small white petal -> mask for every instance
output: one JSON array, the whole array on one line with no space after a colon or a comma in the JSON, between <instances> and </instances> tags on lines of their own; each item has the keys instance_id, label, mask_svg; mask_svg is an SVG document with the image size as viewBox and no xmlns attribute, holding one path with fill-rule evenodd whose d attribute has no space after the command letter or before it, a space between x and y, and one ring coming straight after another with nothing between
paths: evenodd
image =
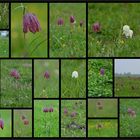
<instances>
[{"instance_id":1,"label":"small white petal","mask_svg":"<svg viewBox=\"0 0 140 140\"><path fill-rule=\"evenodd\" d=\"M72 74L72 78L78 78L78 72L77 71L73 71Z\"/></svg>"},{"instance_id":2,"label":"small white petal","mask_svg":"<svg viewBox=\"0 0 140 140\"><path fill-rule=\"evenodd\" d=\"M133 30L129 30L129 35L131 39L133 35Z\"/></svg>"}]
</instances>

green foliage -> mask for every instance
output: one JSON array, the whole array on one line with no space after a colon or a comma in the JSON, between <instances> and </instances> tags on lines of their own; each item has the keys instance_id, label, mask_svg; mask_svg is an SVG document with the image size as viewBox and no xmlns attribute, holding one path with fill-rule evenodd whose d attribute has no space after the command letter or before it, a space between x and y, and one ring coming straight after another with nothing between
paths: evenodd
<instances>
[{"instance_id":1,"label":"green foliage","mask_svg":"<svg viewBox=\"0 0 140 140\"><path fill-rule=\"evenodd\" d=\"M23 9L19 3L18 4L12 3L11 6L11 44L12 50L11 48L12 57L47 57L47 4L41 3L34 3L30 4L24 3L23 6L25 6L27 11L25 12L29 12L35 14L38 19L40 23L41 29L41 31L34 34L30 32L29 32L25 34L23 32L23 24L22 26L23 20ZM41 11L40 9L41 6Z\"/></svg>"},{"instance_id":2,"label":"green foliage","mask_svg":"<svg viewBox=\"0 0 140 140\"><path fill-rule=\"evenodd\" d=\"M91 97L108 97L112 96L112 83L113 85L112 78L112 60L108 59L95 59L93 60L89 60L88 63L88 96ZM100 69L103 68L105 72L105 74L103 75L100 74Z\"/></svg>"},{"instance_id":3,"label":"green foliage","mask_svg":"<svg viewBox=\"0 0 140 140\"><path fill-rule=\"evenodd\" d=\"M8 57L9 55L9 38L7 37L0 37L0 57Z\"/></svg>"},{"instance_id":4,"label":"green foliage","mask_svg":"<svg viewBox=\"0 0 140 140\"><path fill-rule=\"evenodd\" d=\"M115 77L115 96L124 97L124 96L131 97L139 97L140 95L140 91L139 93L140 89L140 85L139 87L140 83L140 77Z\"/></svg>"},{"instance_id":5,"label":"green foliage","mask_svg":"<svg viewBox=\"0 0 140 140\"><path fill-rule=\"evenodd\" d=\"M0 137L11 137L11 131L12 133L11 126L11 111L9 110L2 110L4 109L0 110L0 120L1 118L4 122L4 126L3 131L0 127Z\"/></svg>"},{"instance_id":6,"label":"green foliage","mask_svg":"<svg viewBox=\"0 0 140 140\"><path fill-rule=\"evenodd\" d=\"M139 109L140 103L140 99L120 99L120 136L123 137L140 137L140 133L139 132L140 128L139 123L140 125L140 107ZM136 114L136 116L134 117L130 116L127 111L128 109L129 108L130 108L134 110Z\"/></svg>"},{"instance_id":7,"label":"green foliage","mask_svg":"<svg viewBox=\"0 0 140 140\"><path fill-rule=\"evenodd\" d=\"M9 25L9 3L0 3L0 29L8 29Z\"/></svg>"},{"instance_id":8,"label":"green foliage","mask_svg":"<svg viewBox=\"0 0 140 140\"><path fill-rule=\"evenodd\" d=\"M34 63L34 92L35 97L40 98L58 98L59 96L59 61L57 60L35 60ZM48 71L50 75L50 78L48 79L44 78L44 74L47 70Z\"/></svg>"},{"instance_id":9,"label":"green foliage","mask_svg":"<svg viewBox=\"0 0 140 140\"><path fill-rule=\"evenodd\" d=\"M1 60L1 91L0 95L1 95L0 103L0 107L31 107L32 103L32 86L31 88L32 82L32 61L30 60ZM19 72L20 76L20 78L18 79L16 79L10 76L10 71L14 69L15 69Z\"/></svg>"},{"instance_id":10,"label":"green foliage","mask_svg":"<svg viewBox=\"0 0 140 140\"><path fill-rule=\"evenodd\" d=\"M83 98L86 96L86 64L85 60L62 60L61 65L61 94L62 98L80 98L78 97ZM72 73L73 71L77 71L79 75L78 78L72 78Z\"/></svg>"},{"instance_id":11,"label":"green foliage","mask_svg":"<svg viewBox=\"0 0 140 140\"><path fill-rule=\"evenodd\" d=\"M105 120L101 119L103 120L99 120L95 119L97 120L88 120L88 136L91 137L117 137L117 132L118 134L117 129L118 129L117 126L117 120L107 120L107 119ZM103 126L100 128L98 128L98 124L99 125Z\"/></svg>"},{"instance_id":12,"label":"green foliage","mask_svg":"<svg viewBox=\"0 0 140 140\"><path fill-rule=\"evenodd\" d=\"M32 137L32 111L30 110L14 110L14 137ZM24 120L22 120L22 115L24 115L29 122L29 123L28 125L24 125Z\"/></svg>"},{"instance_id":13,"label":"green foliage","mask_svg":"<svg viewBox=\"0 0 140 140\"><path fill-rule=\"evenodd\" d=\"M34 103L35 106L34 107L35 111L34 109L34 136L37 137L59 137L59 102L56 100L35 100ZM43 112L43 108L45 108L46 107L48 108L53 107L54 111L52 112Z\"/></svg>"},{"instance_id":14,"label":"green foliage","mask_svg":"<svg viewBox=\"0 0 140 140\"><path fill-rule=\"evenodd\" d=\"M50 4L50 56L53 57L85 57L86 55L86 29L85 31L86 23L86 5L84 4L68 3L70 4L56 3L58 4ZM60 26L57 25L57 21L59 18L63 18L64 22L64 25ZM70 16L74 16L76 21L77 22L73 25L70 24ZM80 27L80 21L83 20L84 22L84 23L83 27Z\"/></svg>"},{"instance_id":15,"label":"green foliage","mask_svg":"<svg viewBox=\"0 0 140 140\"><path fill-rule=\"evenodd\" d=\"M115 99L89 99L88 102L88 117L117 117L117 112L118 114L117 109L117 100ZM100 105L97 104L100 103ZM103 108L98 108L101 107Z\"/></svg>"},{"instance_id":16,"label":"green foliage","mask_svg":"<svg viewBox=\"0 0 140 140\"><path fill-rule=\"evenodd\" d=\"M140 26L139 24L140 20L139 15L140 11L139 4L129 3L112 3L108 4L104 3L97 3L95 4L89 4L88 15L88 27L89 31L88 38L88 52L89 56L108 57L117 56L115 57L121 56L130 57L140 56L140 46L139 48L140 40L140 31L139 33ZM129 25L132 30L133 30L134 34L133 38L131 40L130 38L126 39L122 34L122 29L124 25ZM92 26L94 22L99 22L101 25L101 33L94 33L92 30Z\"/></svg>"},{"instance_id":17,"label":"green foliage","mask_svg":"<svg viewBox=\"0 0 140 140\"><path fill-rule=\"evenodd\" d=\"M78 100L62 100L61 105L62 103L61 118L61 136L64 137L85 137L86 135L86 102L81 100L82 101ZM75 117L71 117L72 112L76 112L76 116ZM64 111L66 108L68 112L66 115L64 112ZM76 127L81 126L81 128L78 128Z\"/></svg>"}]
</instances>

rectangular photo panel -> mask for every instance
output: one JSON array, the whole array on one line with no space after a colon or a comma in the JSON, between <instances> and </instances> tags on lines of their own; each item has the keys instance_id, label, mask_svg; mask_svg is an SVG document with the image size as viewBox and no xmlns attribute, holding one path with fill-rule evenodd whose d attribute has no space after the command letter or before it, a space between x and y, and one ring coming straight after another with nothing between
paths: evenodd
<instances>
[{"instance_id":1,"label":"rectangular photo panel","mask_svg":"<svg viewBox=\"0 0 140 140\"><path fill-rule=\"evenodd\" d=\"M0 101L1 99L0 106L0 107L9 108L25 108L32 107L32 62L33 61L25 59L27 60L21 59L23 60L13 59L15 60L9 59L10 60L6 59L7 60L1 60L1 96Z\"/></svg>"},{"instance_id":2,"label":"rectangular photo panel","mask_svg":"<svg viewBox=\"0 0 140 140\"><path fill-rule=\"evenodd\" d=\"M47 3L12 3L11 6L11 56L14 57L28 57L26 58L33 57L47 57L47 40L48 42L47 35L48 16L47 9ZM41 11L40 9L41 6Z\"/></svg>"}]
</instances>

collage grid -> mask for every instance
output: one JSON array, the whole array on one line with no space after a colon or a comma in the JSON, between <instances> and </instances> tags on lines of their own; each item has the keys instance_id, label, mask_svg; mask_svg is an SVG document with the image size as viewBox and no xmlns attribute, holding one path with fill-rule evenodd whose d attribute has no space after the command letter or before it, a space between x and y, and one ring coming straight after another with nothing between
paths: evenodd
<instances>
[{"instance_id":1,"label":"collage grid","mask_svg":"<svg viewBox=\"0 0 140 140\"><path fill-rule=\"evenodd\" d=\"M128 59L128 57L89 57L88 54L88 3L93 3L95 2L79 1L69 1L69 3L76 3L80 4L81 3L86 5L86 56L84 57L74 57L70 58L66 57L51 57L50 54L50 48L46 47L47 49L46 50L48 57L44 58L40 57L12 57L11 53L12 51L11 46L12 42L11 40L12 34L11 20L12 22L11 13L11 4L15 4L20 2L16 0L17 1L3 1L9 3L9 28L7 29L9 32L9 55L7 58L3 57L0 58L0 99L0 112L2 115L1 111L4 110L9 110L11 111L9 115L11 114L11 127L10 132L11 130L10 136L4 136L0 134L0 139L9 138L27 138L44 139L42 138L48 139L52 139L56 138L67 139L71 138L72 139L102 139L100 138L106 139L110 139L110 136L89 136L89 134L88 130L89 126L88 122L93 120L98 121L98 119L103 120L109 120L107 119L116 120L117 122L117 132L115 137L114 135L111 139L125 138L130 139L130 137L121 137L120 134L120 100L123 99L137 99L140 97L116 97L115 94L115 59ZM22 61L22 60L26 61L30 61L30 63L26 62L26 66L24 63L22 65L26 67L25 72L28 67L29 67L31 71L30 72L32 76L27 83L31 84L30 88L32 95L31 100L32 100L30 104L25 107L22 106L22 104L18 106L2 106L2 97L4 86L2 83L3 82L5 77L1 76L6 72L3 70L3 66L7 66L5 65L8 64L9 70L5 70L12 73L12 66L10 67L8 63L8 61L16 61L17 60ZM88 77L89 61L96 60L104 60L102 59L111 60L112 62L112 96L104 97L89 97L88 92L88 86L89 82ZM84 61L86 70L85 76L86 80L85 87L85 96L79 97L65 97L62 93L63 88L62 87L63 81L62 80L63 64L64 61L72 61L70 60L79 61ZM35 65L37 61L57 61L58 64L57 71L54 72L57 73L58 79L58 96L49 98L45 97L40 97L38 94L36 97L35 88L35 80L36 82L35 75ZM57 104L58 121L58 129L57 134L54 134L54 136L39 136L35 136L35 123L35 106L39 108L38 104L45 101L47 102L51 101L58 102ZM63 118L62 117L63 109L65 112L65 107L62 108L63 104L67 101L74 101L73 104L77 104L76 105L81 107L83 104L82 101L86 103L84 105L85 111L85 126L79 125L79 126L74 122L72 121L71 125L68 126L71 127L82 127L79 129L82 129L85 136L78 136L76 135L72 137L69 135L68 137L62 135L62 127L61 129ZM94 105L92 105L97 107L102 108L101 104L105 102L101 99L116 99L116 104L117 112L114 117L97 117L93 115L94 116L89 117L89 100L93 100L94 103L94 99L98 106ZM20 132L18 132L17 136L14 136L14 132L15 128L18 129L15 125L16 120L15 116L20 117L24 117L23 121L25 125L29 123L30 122L27 121L32 120L31 125L31 135L29 136L20 136ZM59 3L57 0L53 2L49 1L49 2L45 1L39 2L40 1L34 2L30 2L24 1L23 4L25 3L29 4L36 3L47 4L47 15L48 23L50 23L50 4ZM49 40L50 34L50 24L48 24L47 39L47 44L46 46L50 46L50 38ZM97 133L101 133L99 129L103 126L97 123L99 128L98 127ZM25 75L24 70L19 70L22 71L22 76L28 77L29 76ZM27 116L21 115L23 110L25 110L25 114L27 113ZM20 113L15 114L17 110L21 111ZM130 59L139 59L139 57L135 57ZM132 137L131 135L131 138L139 139L139 137ZM17 63L16 62L12 64L16 66ZM9 77L8 82L12 82ZM2 124L0 121L0 127L2 128ZM14 82L17 77L13 76L15 79L13 80ZM50 119L54 116L49 115ZM46 63L43 65L52 65ZM28 104L30 102L28 101L24 101ZM2 29L0 31L5 31L5 29ZM17 89L18 87L18 81L16 87ZM41 115L43 114L38 114L39 112L38 111L37 115ZM0 133L3 133L1 128ZM26 112L31 111L28 115L28 113ZM70 63L68 63L64 65L68 65ZM17 97L15 101L19 99ZM28 119L25 118L30 117L29 120ZM43 86L41 84L38 86ZM16 73L17 73L18 76L18 70ZM40 81L38 82L43 82L44 81ZM64 1L60 2L61 3L64 2ZM102 3L105 1L101 1ZM65 77L64 73L63 77ZM25 81L21 81L19 82L23 82ZM110 106L113 104L109 104ZM1 120L1 116L0 114L0 118ZM3 62L7 61L6 63ZM27 80L26 77L25 80ZM40 121L39 118L38 121ZM55 102L54 105L55 107ZM7 116L8 112L6 115ZM23 131L25 130L24 128ZM84 132L85 129L85 134Z\"/></svg>"}]
</instances>

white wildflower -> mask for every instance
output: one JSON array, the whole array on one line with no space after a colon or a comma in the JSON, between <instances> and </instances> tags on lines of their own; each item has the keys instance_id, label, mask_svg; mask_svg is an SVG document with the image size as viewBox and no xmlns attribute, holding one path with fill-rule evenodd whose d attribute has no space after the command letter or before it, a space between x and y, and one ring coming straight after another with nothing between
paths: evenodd
<instances>
[{"instance_id":1,"label":"white wildflower","mask_svg":"<svg viewBox=\"0 0 140 140\"><path fill-rule=\"evenodd\" d=\"M72 74L72 78L78 78L78 72L77 71L73 71Z\"/></svg>"},{"instance_id":2,"label":"white wildflower","mask_svg":"<svg viewBox=\"0 0 140 140\"><path fill-rule=\"evenodd\" d=\"M124 25L123 28L123 33L127 39L128 38L130 37L131 39L133 35L133 29L132 31L128 25Z\"/></svg>"}]
</instances>

